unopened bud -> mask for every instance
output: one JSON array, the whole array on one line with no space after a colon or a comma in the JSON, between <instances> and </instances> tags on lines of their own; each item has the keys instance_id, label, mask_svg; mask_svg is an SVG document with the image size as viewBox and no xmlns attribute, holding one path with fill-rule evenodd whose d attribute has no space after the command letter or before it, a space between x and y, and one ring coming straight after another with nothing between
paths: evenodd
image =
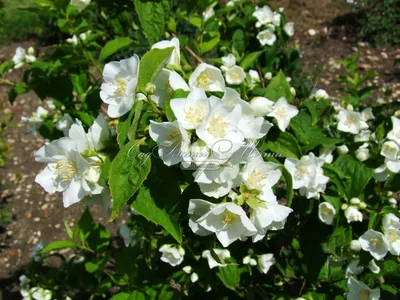
<instances>
[{"instance_id":1,"label":"unopened bud","mask_svg":"<svg viewBox=\"0 0 400 300\"><path fill-rule=\"evenodd\" d=\"M360 199L356 198L352 198L350 201L351 204L356 205L360 204L361 203Z\"/></svg>"},{"instance_id":2,"label":"unopened bud","mask_svg":"<svg viewBox=\"0 0 400 300\"><path fill-rule=\"evenodd\" d=\"M395 198L391 198L388 200L390 204L394 205L397 204L397 200Z\"/></svg>"},{"instance_id":3,"label":"unopened bud","mask_svg":"<svg viewBox=\"0 0 400 300\"><path fill-rule=\"evenodd\" d=\"M359 205L359 206L361 209L365 209L367 206L368 205L364 202L361 202Z\"/></svg>"},{"instance_id":4,"label":"unopened bud","mask_svg":"<svg viewBox=\"0 0 400 300\"><path fill-rule=\"evenodd\" d=\"M344 155L348 153L349 151L348 147L346 145L342 145L337 148L339 154Z\"/></svg>"},{"instance_id":5,"label":"unopened bud","mask_svg":"<svg viewBox=\"0 0 400 300\"><path fill-rule=\"evenodd\" d=\"M264 76L265 79L267 80L271 80L272 78L272 73L271 72L267 72Z\"/></svg>"},{"instance_id":6,"label":"unopened bud","mask_svg":"<svg viewBox=\"0 0 400 300\"><path fill-rule=\"evenodd\" d=\"M393 196L393 192L389 191L387 193L388 198L389 197Z\"/></svg>"},{"instance_id":7,"label":"unopened bud","mask_svg":"<svg viewBox=\"0 0 400 300\"><path fill-rule=\"evenodd\" d=\"M290 89L291 94L294 96L296 95L296 91L292 86Z\"/></svg>"},{"instance_id":8,"label":"unopened bud","mask_svg":"<svg viewBox=\"0 0 400 300\"><path fill-rule=\"evenodd\" d=\"M343 204L341 207L342 210L345 210L349 207L348 204Z\"/></svg>"},{"instance_id":9,"label":"unopened bud","mask_svg":"<svg viewBox=\"0 0 400 300\"><path fill-rule=\"evenodd\" d=\"M29 56L30 55L34 55L35 53L35 51L33 47L29 47L27 52Z\"/></svg>"},{"instance_id":10,"label":"unopened bud","mask_svg":"<svg viewBox=\"0 0 400 300\"><path fill-rule=\"evenodd\" d=\"M145 86L145 91L146 93L151 95L155 93L156 89L156 86L152 83L147 83L146 88Z\"/></svg>"},{"instance_id":11,"label":"unopened bud","mask_svg":"<svg viewBox=\"0 0 400 300\"><path fill-rule=\"evenodd\" d=\"M355 252L359 252L361 249L361 245L359 241L357 240L352 240L350 244L350 249Z\"/></svg>"}]
</instances>

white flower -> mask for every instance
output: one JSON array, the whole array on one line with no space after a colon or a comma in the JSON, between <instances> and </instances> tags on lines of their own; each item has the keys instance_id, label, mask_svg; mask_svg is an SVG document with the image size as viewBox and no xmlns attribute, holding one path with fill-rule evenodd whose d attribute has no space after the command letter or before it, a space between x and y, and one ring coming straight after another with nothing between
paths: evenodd
<instances>
[{"instance_id":1,"label":"white flower","mask_svg":"<svg viewBox=\"0 0 400 300\"><path fill-rule=\"evenodd\" d=\"M214 7L210 7L206 9L202 14L204 22L205 22L209 19L215 15L215 12L213 8Z\"/></svg>"},{"instance_id":2,"label":"white flower","mask_svg":"<svg viewBox=\"0 0 400 300\"><path fill-rule=\"evenodd\" d=\"M376 260L380 260L384 258L388 252L389 248L388 242L384 235L380 232L371 229L367 231L361 236L360 235L359 241L363 250L366 251L370 252L370 253Z\"/></svg>"},{"instance_id":3,"label":"white flower","mask_svg":"<svg viewBox=\"0 0 400 300\"><path fill-rule=\"evenodd\" d=\"M190 89L186 82L184 80L177 72L173 71L163 68L158 74L154 80L154 84L156 88L155 92L149 96L157 105L159 107L163 108L166 101L170 99L173 95L174 91L181 89L185 91L189 91Z\"/></svg>"},{"instance_id":4,"label":"white flower","mask_svg":"<svg viewBox=\"0 0 400 300\"><path fill-rule=\"evenodd\" d=\"M80 12L84 10L86 7L91 1L92 0L71 0L70 4L76 7Z\"/></svg>"},{"instance_id":5,"label":"white flower","mask_svg":"<svg viewBox=\"0 0 400 300\"><path fill-rule=\"evenodd\" d=\"M191 274L190 277L191 282L193 283L197 282L199 278L198 274L194 272L194 273Z\"/></svg>"},{"instance_id":6,"label":"white flower","mask_svg":"<svg viewBox=\"0 0 400 300\"><path fill-rule=\"evenodd\" d=\"M269 162L265 162L262 158L257 157L250 160L242 169L241 174L242 182L246 185L248 189L255 190L259 191L261 193L258 196L259 199L269 202L275 202L276 198L273 193L272 188L279 180L282 174L277 164ZM269 224L264 226L268 226Z\"/></svg>"},{"instance_id":7,"label":"white flower","mask_svg":"<svg viewBox=\"0 0 400 300\"><path fill-rule=\"evenodd\" d=\"M238 239L248 236L252 236L257 231L256 229L247 216L244 210L240 206L229 202L216 205L211 210L196 221L198 224L207 230L215 233L218 239L225 248Z\"/></svg>"},{"instance_id":8,"label":"white flower","mask_svg":"<svg viewBox=\"0 0 400 300\"><path fill-rule=\"evenodd\" d=\"M283 229L281 228L274 228L274 224L283 224L282 228L283 227L289 214L294 211L292 209L283 205L278 204L278 202L271 199L271 201L261 202L256 207L251 210L251 220L255 226L258 232L252 237L254 243L264 238L268 230Z\"/></svg>"},{"instance_id":9,"label":"white flower","mask_svg":"<svg viewBox=\"0 0 400 300\"><path fill-rule=\"evenodd\" d=\"M277 12L274 12L273 14L273 18L272 22L275 26L279 27L281 23L281 14Z\"/></svg>"},{"instance_id":10,"label":"white flower","mask_svg":"<svg viewBox=\"0 0 400 300\"><path fill-rule=\"evenodd\" d=\"M67 113L63 115L61 119L57 121L56 126L57 129L63 132L65 136L68 136L68 132L71 127L73 123L73 120L71 116Z\"/></svg>"},{"instance_id":11,"label":"white flower","mask_svg":"<svg viewBox=\"0 0 400 300\"><path fill-rule=\"evenodd\" d=\"M369 262L368 267L372 273L377 274L379 274L381 270L381 269L376 263L374 259L373 259Z\"/></svg>"},{"instance_id":12,"label":"white flower","mask_svg":"<svg viewBox=\"0 0 400 300\"><path fill-rule=\"evenodd\" d=\"M372 109L371 108L367 108L360 112L361 116L361 117L363 121L367 121L371 120L375 118L372 112Z\"/></svg>"},{"instance_id":13,"label":"white flower","mask_svg":"<svg viewBox=\"0 0 400 300\"><path fill-rule=\"evenodd\" d=\"M385 237L389 245L389 251L392 255L399 256L400 256L400 230L398 229L389 229L385 230Z\"/></svg>"},{"instance_id":14,"label":"white flower","mask_svg":"<svg viewBox=\"0 0 400 300\"><path fill-rule=\"evenodd\" d=\"M323 171L322 167L325 162L324 159L316 157L313 153L309 153L308 155L304 156L299 160L290 158L291 159L286 159L284 164L285 166L291 174L293 179L293 189L300 189L300 193L308 198L318 197L319 193L324 192L327 183L329 179L327 176L323 175Z\"/></svg>"},{"instance_id":15,"label":"white flower","mask_svg":"<svg viewBox=\"0 0 400 300\"><path fill-rule=\"evenodd\" d=\"M246 74L243 69L239 66L233 66L227 70L225 75L226 81L228 84L233 85L240 85L245 80L246 76Z\"/></svg>"},{"instance_id":16,"label":"white flower","mask_svg":"<svg viewBox=\"0 0 400 300\"><path fill-rule=\"evenodd\" d=\"M352 275L358 275L362 273L364 269L364 267L357 265L359 264L359 260L352 260L349 264L346 269L345 276L347 278L348 278Z\"/></svg>"},{"instance_id":17,"label":"white flower","mask_svg":"<svg viewBox=\"0 0 400 300\"><path fill-rule=\"evenodd\" d=\"M101 86L100 96L103 101L108 104L108 115L112 118L117 118L125 114L130 111L134 103L135 91L137 86L139 70L139 59L137 55L134 55L133 57L119 61L114 61L106 64L103 73L104 82Z\"/></svg>"},{"instance_id":18,"label":"white flower","mask_svg":"<svg viewBox=\"0 0 400 300\"><path fill-rule=\"evenodd\" d=\"M339 154L344 155L348 153L349 151L348 147L345 145L340 145L342 146L338 146L337 149Z\"/></svg>"},{"instance_id":19,"label":"white flower","mask_svg":"<svg viewBox=\"0 0 400 300\"><path fill-rule=\"evenodd\" d=\"M243 264L247 264L251 266L255 266L257 265L257 261L249 255L245 257L244 257L242 261Z\"/></svg>"},{"instance_id":20,"label":"white flower","mask_svg":"<svg viewBox=\"0 0 400 300\"><path fill-rule=\"evenodd\" d=\"M202 253L202 257L207 259L210 270L216 267L224 267L228 265L223 261L227 258L231 257L229 250L223 249L212 249L213 253L214 251L214 257L211 253L210 250L204 250ZM214 258L215 255L219 260L220 261L216 261Z\"/></svg>"},{"instance_id":21,"label":"white flower","mask_svg":"<svg viewBox=\"0 0 400 300\"><path fill-rule=\"evenodd\" d=\"M325 99L329 99L329 95L328 94L325 90L321 89L318 89L315 93L314 95L311 95L318 100Z\"/></svg>"},{"instance_id":22,"label":"white flower","mask_svg":"<svg viewBox=\"0 0 400 300\"><path fill-rule=\"evenodd\" d=\"M400 119L393 116L391 118L393 126L392 130L387 134L387 138L394 141L399 145L400 145Z\"/></svg>"},{"instance_id":23,"label":"white flower","mask_svg":"<svg viewBox=\"0 0 400 300\"><path fill-rule=\"evenodd\" d=\"M169 166L177 164L183 161L188 152L189 140L188 134L184 128L177 122L179 121L157 123L151 120L149 133L151 138L158 143L158 153L161 158L166 165Z\"/></svg>"},{"instance_id":24,"label":"white flower","mask_svg":"<svg viewBox=\"0 0 400 300\"><path fill-rule=\"evenodd\" d=\"M272 265L276 264L274 263L276 262L274 257L273 254L263 254L258 257L258 268L261 273L266 274L268 272Z\"/></svg>"},{"instance_id":25,"label":"white flower","mask_svg":"<svg viewBox=\"0 0 400 300\"><path fill-rule=\"evenodd\" d=\"M382 222L383 227L385 230L392 229L400 229L400 219L393 214L391 213L384 215Z\"/></svg>"},{"instance_id":26,"label":"white flower","mask_svg":"<svg viewBox=\"0 0 400 300\"><path fill-rule=\"evenodd\" d=\"M260 26L265 25L272 22L273 20L274 15L272 11L269 7L265 5L264 7L260 8L256 8L256 9L253 13L253 15L258 21L256 25L258 27L262 27Z\"/></svg>"},{"instance_id":27,"label":"white flower","mask_svg":"<svg viewBox=\"0 0 400 300\"><path fill-rule=\"evenodd\" d=\"M202 236L204 236L212 234L213 232L207 230L198 224L197 221L199 218L206 214L213 208L217 205L204 200L198 199L191 199L189 203L188 213L190 216L189 222L189 226L195 234Z\"/></svg>"},{"instance_id":28,"label":"white flower","mask_svg":"<svg viewBox=\"0 0 400 300\"><path fill-rule=\"evenodd\" d=\"M359 252L361 249L361 245L359 241L357 240L352 240L350 244L350 249L355 252Z\"/></svg>"},{"instance_id":29,"label":"white flower","mask_svg":"<svg viewBox=\"0 0 400 300\"><path fill-rule=\"evenodd\" d=\"M272 110L267 116L272 117L274 117L278 124L278 126L281 131L285 131L286 129L289 125L291 119L297 115L299 111L295 106L288 104L287 100L283 97L282 97L273 105Z\"/></svg>"},{"instance_id":30,"label":"white flower","mask_svg":"<svg viewBox=\"0 0 400 300\"><path fill-rule=\"evenodd\" d=\"M254 85L260 82L260 77L259 73L255 70L249 70L249 74L251 81L252 84Z\"/></svg>"},{"instance_id":31,"label":"white flower","mask_svg":"<svg viewBox=\"0 0 400 300\"><path fill-rule=\"evenodd\" d=\"M267 28L267 29L260 32L256 36L262 46L269 45L267 46L271 46L275 43L276 39L276 35L274 33L273 29L269 28Z\"/></svg>"},{"instance_id":32,"label":"white flower","mask_svg":"<svg viewBox=\"0 0 400 300\"><path fill-rule=\"evenodd\" d=\"M194 88L190 93L187 98L180 98L172 99L170 103L172 110L180 125L184 128L189 130L198 128L201 123L208 117L210 111L210 107L209 100L207 96L203 90L198 88Z\"/></svg>"},{"instance_id":33,"label":"white flower","mask_svg":"<svg viewBox=\"0 0 400 300\"><path fill-rule=\"evenodd\" d=\"M371 131L369 130L361 130L358 134L354 136L354 141L357 142L368 142L371 138Z\"/></svg>"},{"instance_id":34,"label":"white flower","mask_svg":"<svg viewBox=\"0 0 400 300\"><path fill-rule=\"evenodd\" d=\"M228 69L234 67L236 64L236 59L234 55L232 54L230 54L221 58L223 65L222 67L221 65L221 69L226 72Z\"/></svg>"},{"instance_id":35,"label":"white flower","mask_svg":"<svg viewBox=\"0 0 400 300\"><path fill-rule=\"evenodd\" d=\"M358 281L352 277L349 277L347 285L348 285L349 291L346 298L348 300L379 300L380 296L380 290L379 288L375 289L371 289L366 285L362 282Z\"/></svg>"},{"instance_id":36,"label":"white flower","mask_svg":"<svg viewBox=\"0 0 400 300\"><path fill-rule=\"evenodd\" d=\"M380 154L385 157L391 160L395 160L399 157L398 156L400 149L399 145L396 142L392 141L386 141L382 146L382 148Z\"/></svg>"},{"instance_id":37,"label":"white flower","mask_svg":"<svg viewBox=\"0 0 400 300\"><path fill-rule=\"evenodd\" d=\"M267 115L273 111L273 104L274 106L275 102L271 101L264 97L255 97L250 101L250 105L254 112L256 117L262 117Z\"/></svg>"},{"instance_id":38,"label":"white flower","mask_svg":"<svg viewBox=\"0 0 400 300\"><path fill-rule=\"evenodd\" d=\"M382 182L386 180L391 174L391 171L388 169L386 164L384 164L374 170L374 177L377 181Z\"/></svg>"},{"instance_id":39,"label":"white flower","mask_svg":"<svg viewBox=\"0 0 400 300\"><path fill-rule=\"evenodd\" d=\"M184 259L185 251L181 246L176 246L168 244L164 244L159 250L162 254L161 259L163 262L168 263L172 266L176 266L182 263Z\"/></svg>"},{"instance_id":40,"label":"white flower","mask_svg":"<svg viewBox=\"0 0 400 300\"><path fill-rule=\"evenodd\" d=\"M361 212L359 211L357 207L351 205L346 209L344 213L348 223L355 222L362 222L363 218L363 216Z\"/></svg>"},{"instance_id":41,"label":"white flower","mask_svg":"<svg viewBox=\"0 0 400 300\"><path fill-rule=\"evenodd\" d=\"M194 71L191 75L189 79L189 86L192 88L200 88L205 91L216 92L221 92L225 91L225 82L220 69L213 66L205 63L201 63Z\"/></svg>"},{"instance_id":42,"label":"white flower","mask_svg":"<svg viewBox=\"0 0 400 300\"><path fill-rule=\"evenodd\" d=\"M370 155L369 154L368 143L365 143L357 149L355 153L356 154L356 158L361 161L364 161L368 159Z\"/></svg>"},{"instance_id":43,"label":"white flower","mask_svg":"<svg viewBox=\"0 0 400 300\"><path fill-rule=\"evenodd\" d=\"M180 46L179 39L175 37L171 39L171 41L166 40L155 43L151 48L152 49L163 49L171 47L175 47L169 59L167 60L166 65L167 67L171 66L170 67L178 69L180 68Z\"/></svg>"},{"instance_id":44,"label":"white flower","mask_svg":"<svg viewBox=\"0 0 400 300\"><path fill-rule=\"evenodd\" d=\"M192 267L190 266L186 266L181 269L187 274L193 273L192 272Z\"/></svg>"},{"instance_id":45,"label":"white flower","mask_svg":"<svg viewBox=\"0 0 400 300\"><path fill-rule=\"evenodd\" d=\"M210 113L207 117L196 130L197 136L206 143L207 147L219 154L224 155L224 157L229 158L242 144L244 140L244 134L238 127L240 121L242 116L242 107L237 104L234 108L223 105L218 105L213 107Z\"/></svg>"},{"instance_id":46,"label":"white flower","mask_svg":"<svg viewBox=\"0 0 400 300\"><path fill-rule=\"evenodd\" d=\"M289 36L293 36L294 34L294 24L293 22L290 22L286 23L283 29L284 29L285 33Z\"/></svg>"},{"instance_id":47,"label":"white flower","mask_svg":"<svg viewBox=\"0 0 400 300\"><path fill-rule=\"evenodd\" d=\"M333 221L334 216L336 215L336 211L332 204L331 204L328 202L321 202L319 206L318 216L321 221L322 222L328 225L331 225Z\"/></svg>"},{"instance_id":48,"label":"white flower","mask_svg":"<svg viewBox=\"0 0 400 300\"><path fill-rule=\"evenodd\" d=\"M73 37L67 39L66 42L72 44L73 46L77 46L79 42L78 37L75 35L71 36Z\"/></svg>"},{"instance_id":49,"label":"white flower","mask_svg":"<svg viewBox=\"0 0 400 300\"><path fill-rule=\"evenodd\" d=\"M38 300L51 300L52 298L52 293L50 290L44 289L40 287L33 287L35 288L31 288L30 293L33 299ZM29 297L28 299L30 299Z\"/></svg>"},{"instance_id":50,"label":"white flower","mask_svg":"<svg viewBox=\"0 0 400 300\"><path fill-rule=\"evenodd\" d=\"M337 127L339 131L348 132L353 134L357 134L361 131L359 130L368 129L368 125L363 118L362 118L360 113L349 110L344 109L340 109L339 113L337 117L339 121Z\"/></svg>"},{"instance_id":51,"label":"white flower","mask_svg":"<svg viewBox=\"0 0 400 300\"><path fill-rule=\"evenodd\" d=\"M24 65L26 58L26 52L24 48L20 47L18 47L17 49L16 47L15 53L12 59L15 65L15 67L16 69L21 67Z\"/></svg>"},{"instance_id":52,"label":"white flower","mask_svg":"<svg viewBox=\"0 0 400 300\"><path fill-rule=\"evenodd\" d=\"M335 150L336 146L332 145L333 146L327 146L320 149L319 158L324 159L325 163L329 164L332 163L333 159L333 154L331 153Z\"/></svg>"}]
</instances>

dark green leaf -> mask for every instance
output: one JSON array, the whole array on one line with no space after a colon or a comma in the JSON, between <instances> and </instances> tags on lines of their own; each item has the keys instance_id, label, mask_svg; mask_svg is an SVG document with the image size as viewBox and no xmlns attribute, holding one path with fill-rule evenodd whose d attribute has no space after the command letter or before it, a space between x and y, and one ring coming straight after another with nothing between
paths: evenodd
<instances>
[{"instance_id":1,"label":"dark green leaf","mask_svg":"<svg viewBox=\"0 0 400 300\"><path fill-rule=\"evenodd\" d=\"M39 252L43 253L47 253L51 251L63 249L70 248L77 248L78 246L77 244L71 241L66 241L60 240L62 241L57 241L53 242L45 247Z\"/></svg>"},{"instance_id":2,"label":"dark green leaf","mask_svg":"<svg viewBox=\"0 0 400 300\"><path fill-rule=\"evenodd\" d=\"M150 44L151 45L159 41L161 36L164 32L165 22L165 14L163 4L161 1L149 0L134 0L135 8L139 18L141 24L145 34Z\"/></svg>"},{"instance_id":3,"label":"dark green leaf","mask_svg":"<svg viewBox=\"0 0 400 300\"><path fill-rule=\"evenodd\" d=\"M268 139L267 144L267 148L274 153L289 158L299 158L302 156L302 152L298 144L296 139L290 134L286 132L280 132L278 136L274 139Z\"/></svg>"},{"instance_id":4,"label":"dark green leaf","mask_svg":"<svg viewBox=\"0 0 400 300\"><path fill-rule=\"evenodd\" d=\"M293 96L290 90L290 86L286 79L286 78L282 71L280 71L271 81L268 85L266 89L265 97L270 100L272 101L276 101L283 97L290 103L293 98Z\"/></svg>"},{"instance_id":5,"label":"dark green leaf","mask_svg":"<svg viewBox=\"0 0 400 300\"><path fill-rule=\"evenodd\" d=\"M217 275L219 277L222 282L227 288L235 291L237 287L240 282L240 271L237 265L235 264L230 264L225 267L222 267L218 268Z\"/></svg>"},{"instance_id":6,"label":"dark green leaf","mask_svg":"<svg viewBox=\"0 0 400 300\"><path fill-rule=\"evenodd\" d=\"M309 99L305 101L304 100L304 104L308 109L312 117L312 125L314 125L319 121L320 121L322 115L329 106L330 101L325 99L322 99L318 101Z\"/></svg>"},{"instance_id":7,"label":"dark green leaf","mask_svg":"<svg viewBox=\"0 0 400 300\"><path fill-rule=\"evenodd\" d=\"M109 175L109 182L111 193L113 200L113 204L111 220L114 220L116 216L120 213L121 209L140 187L150 171L151 165L150 159L142 153L139 150L140 141L131 141L122 148L112 162Z\"/></svg>"},{"instance_id":8,"label":"dark green leaf","mask_svg":"<svg viewBox=\"0 0 400 300\"><path fill-rule=\"evenodd\" d=\"M254 68L259 60L260 55L264 52L262 51L256 51L258 52L254 52L250 53L241 61L240 66L246 71L251 68ZM270 100L272 100L271 98Z\"/></svg>"}]
</instances>

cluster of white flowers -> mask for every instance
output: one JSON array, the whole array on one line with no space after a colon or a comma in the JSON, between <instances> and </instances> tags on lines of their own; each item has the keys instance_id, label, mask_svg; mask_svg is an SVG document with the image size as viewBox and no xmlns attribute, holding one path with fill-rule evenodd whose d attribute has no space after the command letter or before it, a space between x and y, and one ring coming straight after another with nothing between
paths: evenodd
<instances>
[{"instance_id":1,"label":"cluster of white flowers","mask_svg":"<svg viewBox=\"0 0 400 300\"><path fill-rule=\"evenodd\" d=\"M272 46L275 42L277 38L275 34L275 28L281 26L281 15L279 11L273 12L270 7L266 5L262 7L256 7L255 12L254 10L253 16L257 19L256 26L258 28L262 28L262 30L257 34L257 38L262 46L269 45L267 46ZM294 23L289 22L284 25L283 29L285 33L289 36L293 36L294 32Z\"/></svg>"},{"instance_id":2,"label":"cluster of white flowers","mask_svg":"<svg viewBox=\"0 0 400 300\"><path fill-rule=\"evenodd\" d=\"M15 65L14 66L15 70L16 69L20 68L27 63L32 63L36 61L35 52L34 48L32 47L29 48L27 52L26 51L24 48L20 47L17 47L14 55L12 59Z\"/></svg>"},{"instance_id":3,"label":"cluster of white flowers","mask_svg":"<svg viewBox=\"0 0 400 300\"><path fill-rule=\"evenodd\" d=\"M88 6L91 1L92 0L71 0L70 4L76 7L80 12L83 11L86 7L87 6Z\"/></svg>"},{"instance_id":4,"label":"cluster of white flowers","mask_svg":"<svg viewBox=\"0 0 400 300\"><path fill-rule=\"evenodd\" d=\"M387 134L386 141L382 145L380 154L385 158L384 164L377 168L375 171L374 177L379 181L385 181L391 174L400 173L400 119L393 116L391 119L393 126L391 131Z\"/></svg>"},{"instance_id":5,"label":"cluster of white flowers","mask_svg":"<svg viewBox=\"0 0 400 300\"><path fill-rule=\"evenodd\" d=\"M104 157L101 152L107 145L111 138L111 131L103 115L100 114L86 133L82 125L78 120L71 127L69 131L69 137L58 139L46 144L35 153L35 159L40 162L47 163L46 168L36 177L35 181L41 185L48 193L62 192L64 207L67 207L84 199L92 198L91 201L100 203L107 212L111 204L108 188L101 178L101 165Z\"/></svg>"},{"instance_id":6,"label":"cluster of white flowers","mask_svg":"<svg viewBox=\"0 0 400 300\"><path fill-rule=\"evenodd\" d=\"M37 131L45 120L49 115L49 111L44 108L41 106L39 106L36 111L32 115L32 116L28 118L23 116L21 118L22 121L26 124L27 132L31 134L36 135Z\"/></svg>"},{"instance_id":7,"label":"cluster of white flowers","mask_svg":"<svg viewBox=\"0 0 400 300\"><path fill-rule=\"evenodd\" d=\"M361 212L360 213L360 209L364 209L367 207L366 203L357 198L352 198L350 201L350 205L346 204L341 205L343 210L344 210L344 214L348 222L348 223L355 222L362 222L363 220L363 216Z\"/></svg>"},{"instance_id":8,"label":"cluster of white flowers","mask_svg":"<svg viewBox=\"0 0 400 300\"><path fill-rule=\"evenodd\" d=\"M362 249L369 252L376 260L382 260L386 256L388 252L395 256L400 256L400 223L399 219L394 214L390 213L384 216L382 223L383 233L371 229L365 232L359 239L360 244Z\"/></svg>"},{"instance_id":9,"label":"cluster of white flowers","mask_svg":"<svg viewBox=\"0 0 400 300\"><path fill-rule=\"evenodd\" d=\"M83 43L92 32L90 29L89 31L79 34L79 36L75 35L74 35L70 38L67 39L66 42L72 44L73 46L77 46L80 42L81 40Z\"/></svg>"},{"instance_id":10,"label":"cluster of white flowers","mask_svg":"<svg viewBox=\"0 0 400 300\"><path fill-rule=\"evenodd\" d=\"M51 300L52 298L52 291L38 287L34 287L30 288L29 285L30 280L24 275L23 275L19 277L20 283L20 292L23 300L32 300L30 299L39 300Z\"/></svg>"}]
</instances>

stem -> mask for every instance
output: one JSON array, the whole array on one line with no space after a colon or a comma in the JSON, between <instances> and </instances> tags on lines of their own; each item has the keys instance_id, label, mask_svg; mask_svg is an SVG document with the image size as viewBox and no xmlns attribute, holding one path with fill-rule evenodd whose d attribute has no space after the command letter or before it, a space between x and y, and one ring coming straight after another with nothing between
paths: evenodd
<instances>
[{"instance_id":1,"label":"stem","mask_svg":"<svg viewBox=\"0 0 400 300\"><path fill-rule=\"evenodd\" d=\"M155 112L161 116L165 115L163 113L163 112L160 111L152 100L148 98L148 101L147 101Z\"/></svg>"},{"instance_id":2,"label":"stem","mask_svg":"<svg viewBox=\"0 0 400 300\"><path fill-rule=\"evenodd\" d=\"M12 82L6 79L2 78L0 78L0 84L6 84L11 86L15 86L15 83Z\"/></svg>"},{"instance_id":3,"label":"stem","mask_svg":"<svg viewBox=\"0 0 400 300\"><path fill-rule=\"evenodd\" d=\"M136 132L138 124L140 119L141 113L143 109L143 101L138 101L136 102L135 113L134 118L130 128L129 129L128 133L128 137L130 141L134 140L136 137Z\"/></svg>"},{"instance_id":4,"label":"stem","mask_svg":"<svg viewBox=\"0 0 400 300\"><path fill-rule=\"evenodd\" d=\"M191 49L187 46L185 46L184 49L195 59L200 63L201 63L205 62Z\"/></svg>"}]
</instances>

